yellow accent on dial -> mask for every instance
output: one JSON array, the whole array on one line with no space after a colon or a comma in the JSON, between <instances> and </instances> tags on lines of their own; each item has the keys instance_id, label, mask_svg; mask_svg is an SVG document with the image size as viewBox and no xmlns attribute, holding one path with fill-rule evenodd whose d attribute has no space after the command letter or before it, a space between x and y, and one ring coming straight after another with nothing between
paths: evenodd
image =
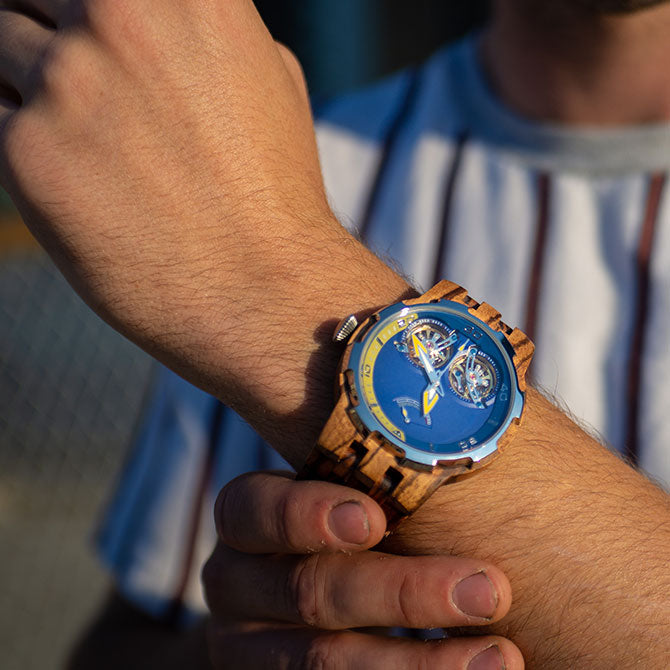
<instances>
[{"instance_id":1,"label":"yellow accent on dial","mask_svg":"<svg viewBox=\"0 0 670 670\"><path fill-rule=\"evenodd\" d=\"M424 390L422 398L423 402L423 413L425 417L431 412L438 400L439 396L437 392L432 388Z\"/></svg>"},{"instance_id":2,"label":"yellow accent on dial","mask_svg":"<svg viewBox=\"0 0 670 670\"><path fill-rule=\"evenodd\" d=\"M417 314L413 313L391 320L381 331L377 332L375 337L369 344L363 354L360 365L361 389L371 413L376 417L380 424L401 440L406 441L405 432L392 422L381 409L374 391L373 381L375 364L380 351L387 342L412 323L417 318Z\"/></svg>"},{"instance_id":3,"label":"yellow accent on dial","mask_svg":"<svg viewBox=\"0 0 670 670\"><path fill-rule=\"evenodd\" d=\"M423 351L428 357L428 352L426 348L415 332L412 335L412 340L414 348L418 357L419 353L418 354L419 350Z\"/></svg>"}]
</instances>

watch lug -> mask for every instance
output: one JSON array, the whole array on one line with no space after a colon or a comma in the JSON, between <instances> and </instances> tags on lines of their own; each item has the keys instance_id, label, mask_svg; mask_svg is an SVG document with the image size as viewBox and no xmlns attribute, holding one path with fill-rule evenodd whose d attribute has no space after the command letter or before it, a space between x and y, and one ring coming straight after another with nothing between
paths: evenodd
<instances>
[{"instance_id":1,"label":"watch lug","mask_svg":"<svg viewBox=\"0 0 670 670\"><path fill-rule=\"evenodd\" d=\"M347 369L344 373L345 389L351 403L351 407L357 407L359 404L359 400L357 391L355 386L354 379L354 374L351 369Z\"/></svg>"}]
</instances>

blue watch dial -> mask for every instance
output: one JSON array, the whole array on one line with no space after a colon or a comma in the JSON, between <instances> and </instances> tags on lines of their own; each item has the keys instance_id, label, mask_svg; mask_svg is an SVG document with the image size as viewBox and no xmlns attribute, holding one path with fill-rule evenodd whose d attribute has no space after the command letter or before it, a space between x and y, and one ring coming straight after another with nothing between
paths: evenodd
<instances>
[{"instance_id":1,"label":"blue watch dial","mask_svg":"<svg viewBox=\"0 0 670 670\"><path fill-rule=\"evenodd\" d=\"M359 400L356 412L369 430L376 430L404 451L408 458L430 463L443 459L453 459L469 455L489 444L495 451L495 441L506 429L519 405L520 394L515 371L503 336L472 316L463 305L444 300L437 303L407 307L401 304L388 307L380 313L379 319L352 348L350 363Z\"/></svg>"}]
</instances>

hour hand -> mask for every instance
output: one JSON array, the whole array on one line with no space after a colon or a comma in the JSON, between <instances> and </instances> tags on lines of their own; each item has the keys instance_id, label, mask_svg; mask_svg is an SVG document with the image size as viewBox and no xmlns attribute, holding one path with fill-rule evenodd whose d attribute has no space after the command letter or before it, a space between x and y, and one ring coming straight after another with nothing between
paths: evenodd
<instances>
[{"instance_id":1,"label":"hour hand","mask_svg":"<svg viewBox=\"0 0 670 670\"><path fill-rule=\"evenodd\" d=\"M414 349L428 378L429 382L432 384L439 381L439 377L432 364L429 353L422 341L418 338L416 334L412 336Z\"/></svg>"},{"instance_id":2,"label":"hour hand","mask_svg":"<svg viewBox=\"0 0 670 670\"><path fill-rule=\"evenodd\" d=\"M432 364L429 354L421 340L415 335L413 335L413 345L419 359L428 379L428 385L425 389L422 395L422 407L424 416L428 416L441 396L445 395L441 383L442 374L436 371Z\"/></svg>"},{"instance_id":3,"label":"hour hand","mask_svg":"<svg viewBox=\"0 0 670 670\"><path fill-rule=\"evenodd\" d=\"M429 383L429 387L434 389L441 397L444 397L444 389L441 380L442 377L447 370L447 366L440 370L436 370L433 365L431 360L430 355L424 345L415 334L413 337L413 345L428 379Z\"/></svg>"},{"instance_id":4,"label":"hour hand","mask_svg":"<svg viewBox=\"0 0 670 670\"><path fill-rule=\"evenodd\" d=\"M429 383L423 392L422 397L422 408L424 416L428 416L434 407L442 393L439 392L441 388L439 380L437 383Z\"/></svg>"}]
</instances>

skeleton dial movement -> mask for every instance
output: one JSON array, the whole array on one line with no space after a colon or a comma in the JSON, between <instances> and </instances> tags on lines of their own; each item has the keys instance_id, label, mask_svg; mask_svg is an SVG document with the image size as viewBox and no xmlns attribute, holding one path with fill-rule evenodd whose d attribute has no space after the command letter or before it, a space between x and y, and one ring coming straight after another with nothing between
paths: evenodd
<instances>
[{"instance_id":1,"label":"skeleton dial movement","mask_svg":"<svg viewBox=\"0 0 670 670\"><path fill-rule=\"evenodd\" d=\"M508 412L496 401L509 399L509 374L501 374L505 364L498 345L466 315L439 312L439 308L406 310L380 323L371 332L361 355L358 377L359 389L369 412L385 433L402 442L421 443L420 449L433 450L447 443L462 452L479 444L493 433Z\"/></svg>"}]
</instances>

